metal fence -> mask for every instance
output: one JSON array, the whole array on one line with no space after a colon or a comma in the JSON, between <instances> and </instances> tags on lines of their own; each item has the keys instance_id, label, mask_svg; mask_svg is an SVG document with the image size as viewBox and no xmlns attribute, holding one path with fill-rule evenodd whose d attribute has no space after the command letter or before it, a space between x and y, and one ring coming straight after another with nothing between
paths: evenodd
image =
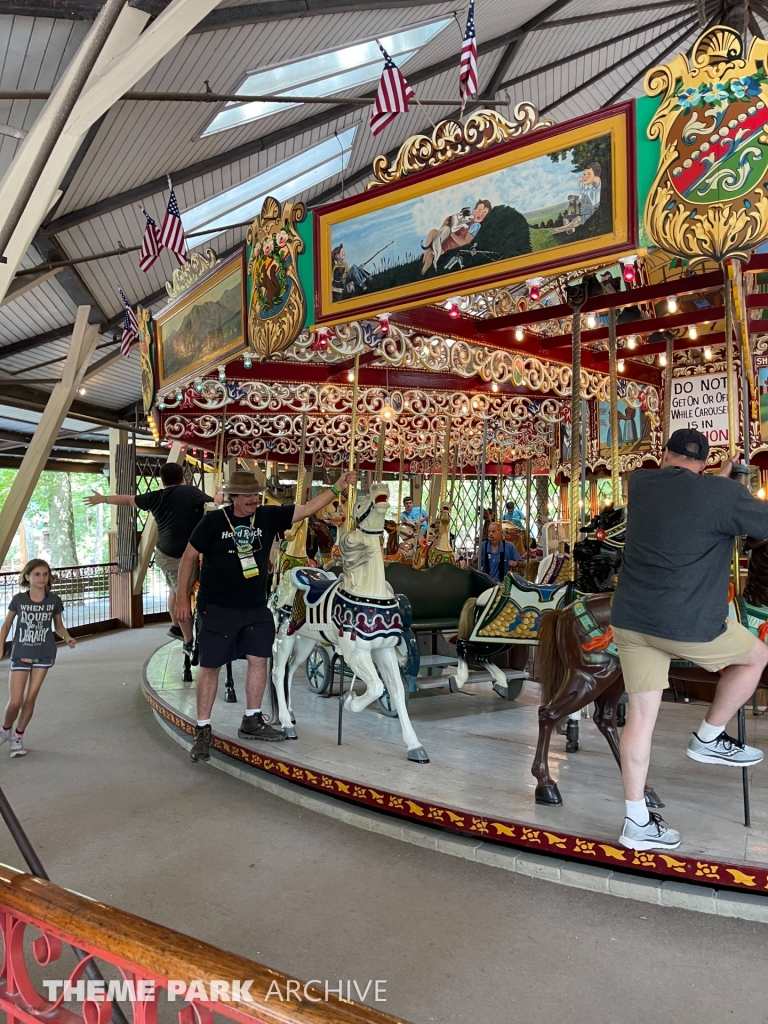
<instances>
[{"instance_id":1,"label":"metal fence","mask_svg":"<svg viewBox=\"0 0 768 1024\"><path fill-rule=\"evenodd\" d=\"M142 589L143 607L144 616L166 612L167 609L168 587L162 571L156 566L153 558L147 571Z\"/></svg>"},{"instance_id":2,"label":"metal fence","mask_svg":"<svg viewBox=\"0 0 768 1024\"><path fill-rule=\"evenodd\" d=\"M70 629L94 624L111 619L109 585L110 576L117 571L116 562L81 566L53 568L54 583L52 588L61 598L65 609L63 618L66 626ZM19 591L19 572L2 572L0 576L0 602L3 610L7 609L12 596Z\"/></svg>"}]
</instances>

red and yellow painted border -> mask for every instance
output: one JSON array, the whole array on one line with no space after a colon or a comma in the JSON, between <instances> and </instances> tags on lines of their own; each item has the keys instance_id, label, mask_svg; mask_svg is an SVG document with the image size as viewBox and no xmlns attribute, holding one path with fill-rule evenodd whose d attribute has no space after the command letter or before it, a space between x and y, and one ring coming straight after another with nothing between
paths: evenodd
<instances>
[{"instance_id":1,"label":"red and yellow painted border","mask_svg":"<svg viewBox=\"0 0 768 1024\"><path fill-rule=\"evenodd\" d=\"M213 734L212 748L227 756L282 779L358 805L399 817L418 824L434 826L456 834L517 848L644 874L648 876L683 880L714 887L768 894L768 868L743 865L735 865L655 852L635 852L603 841L562 832L554 832L525 823L483 816L471 811L439 805L384 790L379 791L346 778L314 771L286 759L263 755L240 744ZM158 698L144 677L142 684L144 696L154 710L181 731L194 736L195 725Z\"/></svg>"}]
</instances>

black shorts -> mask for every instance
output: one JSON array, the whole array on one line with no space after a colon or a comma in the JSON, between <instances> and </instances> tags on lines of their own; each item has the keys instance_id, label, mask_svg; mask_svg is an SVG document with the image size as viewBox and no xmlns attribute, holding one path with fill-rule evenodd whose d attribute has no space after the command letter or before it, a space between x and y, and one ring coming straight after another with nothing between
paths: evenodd
<instances>
[{"instance_id":1,"label":"black shorts","mask_svg":"<svg viewBox=\"0 0 768 1024\"><path fill-rule=\"evenodd\" d=\"M202 607L198 605L200 617L199 647L200 655L200 666L208 668L217 668L229 662L244 658L248 655L264 658L270 658L275 634L274 618L268 607L248 609L230 608L209 604Z\"/></svg>"}]
</instances>

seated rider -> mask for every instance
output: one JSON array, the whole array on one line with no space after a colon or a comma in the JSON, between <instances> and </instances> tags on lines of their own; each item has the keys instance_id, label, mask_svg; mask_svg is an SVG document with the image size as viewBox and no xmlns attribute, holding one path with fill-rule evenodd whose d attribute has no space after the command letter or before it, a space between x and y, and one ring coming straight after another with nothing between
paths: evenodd
<instances>
[{"instance_id":1,"label":"seated rider","mask_svg":"<svg viewBox=\"0 0 768 1024\"><path fill-rule=\"evenodd\" d=\"M477 568L501 583L507 572L516 569L522 560L514 544L508 541L503 540L501 525L496 522L490 522L488 529L488 539L481 542Z\"/></svg>"}]
</instances>

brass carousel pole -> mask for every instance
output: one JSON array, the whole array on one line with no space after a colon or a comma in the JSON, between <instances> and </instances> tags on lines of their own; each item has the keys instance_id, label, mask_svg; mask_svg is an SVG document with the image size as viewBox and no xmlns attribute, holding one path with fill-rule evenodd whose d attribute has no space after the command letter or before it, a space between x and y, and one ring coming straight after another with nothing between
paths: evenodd
<instances>
[{"instance_id":1,"label":"brass carousel pole","mask_svg":"<svg viewBox=\"0 0 768 1024\"><path fill-rule=\"evenodd\" d=\"M349 472L353 471L355 459L355 443L358 417L357 410L359 378L359 353L356 353L354 361L354 369L351 414L349 459ZM354 494L355 488L350 484L347 491L347 531L351 531L354 527Z\"/></svg>"},{"instance_id":2,"label":"brass carousel pole","mask_svg":"<svg viewBox=\"0 0 768 1024\"><path fill-rule=\"evenodd\" d=\"M581 305L573 307L572 346L572 381L569 498L569 518L570 570L571 578L575 581L575 567L574 548L579 539L580 511L578 502L581 474L581 414L582 410L581 399L581 324L580 315Z\"/></svg>"},{"instance_id":3,"label":"brass carousel pole","mask_svg":"<svg viewBox=\"0 0 768 1024\"><path fill-rule=\"evenodd\" d=\"M662 429L662 445L665 445L671 432L671 417L672 395L674 352L674 337L668 337L666 344L664 382L664 409Z\"/></svg>"},{"instance_id":4,"label":"brass carousel pole","mask_svg":"<svg viewBox=\"0 0 768 1024\"><path fill-rule=\"evenodd\" d=\"M725 311L725 331L728 419L729 428L728 457L732 461L736 459L738 425L737 408L738 400L736 390L733 335L734 331L734 318L732 284L728 266L723 264ZM751 819L748 768L742 768L742 778L745 827L750 827ZM738 539L734 542L733 561L733 579L735 599L740 596L740 572ZM745 708L743 704L739 709L737 717L738 742L744 744L746 740ZM745 450L748 441L745 436Z\"/></svg>"},{"instance_id":5,"label":"brass carousel pole","mask_svg":"<svg viewBox=\"0 0 768 1024\"><path fill-rule=\"evenodd\" d=\"M383 472L384 450L386 435L386 424L383 419L380 424L376 463L375 478L376 482L382 482Z\"/></svg>"},{"instance_id":6,"label":"brass carousel pole","mask_svg":"<svg viewBox=\"0 0 768 1024\"><path fill-rule=\"evenodd\" d=\"M609 313L609 414L610 432L610 456L612 499L613 506L618 507L621 503L621 487L619 461L618 426L618 381L617 358L617 339L616 335L617 311L613 308Z\"/></svg>"},{"instance_id":7,"label":"brass carousel pole","mask_svg":"<svg viewBox=\"0 0 768 1024\"><path fill-rule=\"evenodd\" d=\"M399 523L402 513L403 493L404 471L404 439L401 440L400 451L399 473L398 480L398 501L397 520Z\"/></svg>"},{"instance_id":8,"label":"brass carousel pole","mask_svg":"<svg viewBox=\"0 0 768 1024\"><path fill-rule=\"evenodd\" d=\"M530 560L531 538L531 508L532 486L532 460L530 456L526 459L526 545L527 549L526 556L526 561Z\"/></svg>"},{"instance_id":9,"label":"brass carousel pole","mask_svg":"<svg viewBox=\"0 0 768 1024\"><path fill-rule=\"evenodd\" d=\"M440 500L440 509L445 504L448 494L448 481L450 450L450 442L452 422L451 414L446 415L446 421L444 439L444 445L442 465Z\"/></svg>"}]
</instances>

